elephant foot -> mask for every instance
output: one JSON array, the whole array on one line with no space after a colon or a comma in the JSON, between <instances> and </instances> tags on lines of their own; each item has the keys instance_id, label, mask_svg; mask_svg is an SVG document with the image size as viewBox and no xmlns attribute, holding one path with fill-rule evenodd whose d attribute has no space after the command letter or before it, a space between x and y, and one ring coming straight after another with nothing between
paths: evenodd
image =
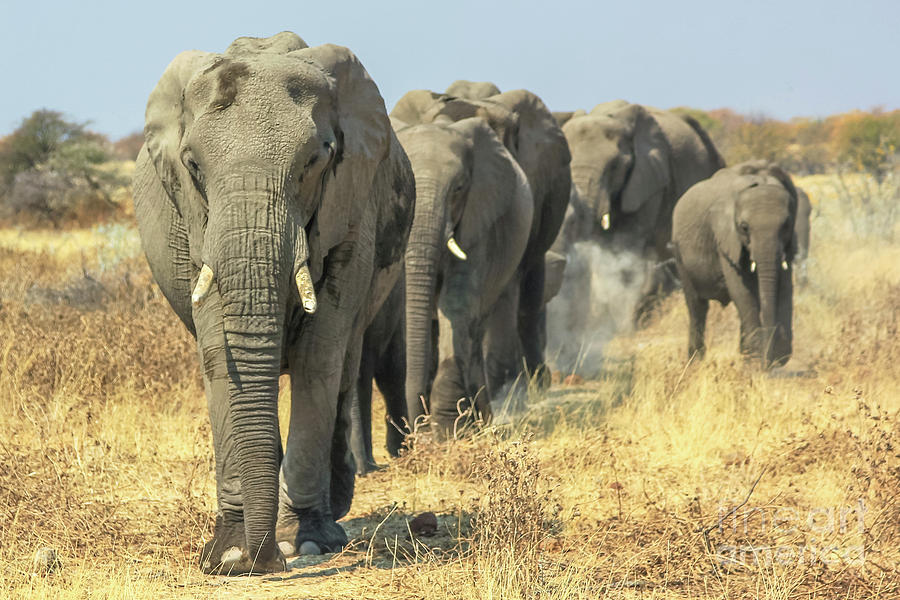
<instances>
[{"instance_id":1,"label":"elephant foot","mask_svg":"<svg viewBox=\"0 0 900 600\"><path fill-rule=\"evenodd\" d=\"M384 469L384 466L378 464L373 460L368 460L357 464L356 469L356 475L364 477L373 472Z\"/></svg>"},{"instance_id":2,"label":"elephant foot","mask_svg":"<svg viewBox=\"0 0 900 600\"><path fill-rule=\"evenodd\" d=\"M531 380L538 391L545 391L550 388L552 381L552 374L550 369L546 365L542 363L535 368Z\"/></svg>"},{"instance_id":3,"label":"elephant foot","mask_svg":"<svg viewBox=\"0 0 900 600\"><path fill-rule=\"evenodd\" d=\"M281 552L287 557L308 554L322 554L340 551L348 542L348 538L344 529L331 518L314 509L297 509L281 505L276 534L276 541Z\"/></svg>"},{"instance_id":4,"label":"elephant foot","mask_svg":"<svg viewBox=\"0 0 900 600\"><path fill-rule=\"evenodd\" d=\"M205 574L226 575L235 575L274 573L285 571L287 567L284 557L277 547L273 546L251 554L246 547L246 540L242 513L235 511L225 511L216 518L215 533L213 539L206 543L201 553L200 562L201 569Z\"/></svg>"},{"instance_id":5,"label":"elephant foot","mask_svg":"<svg viewBox=\"0 0 900 600\"><path fill-rule=\"evenodd\" d=\"M399 457L402 449L405 448L405 444L406 438L403 432L399 431L392 423L388 423L388 433L386 441L386 449L389 455L394 458Z\"/></svg>"}]
</instances>

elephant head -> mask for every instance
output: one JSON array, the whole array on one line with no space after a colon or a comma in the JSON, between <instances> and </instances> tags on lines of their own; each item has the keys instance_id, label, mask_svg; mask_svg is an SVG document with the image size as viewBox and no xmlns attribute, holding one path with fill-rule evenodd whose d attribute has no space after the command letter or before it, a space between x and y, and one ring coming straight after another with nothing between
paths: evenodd
<instances>
[{"instance_id":1,"label":"elephant head","mask_svg":"<svg viewBox=\"0 0 900 600\"><path fill-rule=\"evenodd\" d=\"M731 186L733 201L725 222L721 224L718 243L720 249L730 264L735 265L758 294L761 326L759 345L765 366L782 365L790 358L792 351L792 277L790 272L796 249L794 229L797 207L796 191L789 176L777 166L763 161L754 161L721 171L723 177L734 177Z\"/></svg>"},{"instance_id":2,"label":"elephant head","mask_svg":"<svg viewBox=\"0 0 900 600\"><path fill-rule=\"evenodd\" d=\"M498 207L505 207L503 199L517 193L522 186L528 187L523 174L490 127L481 118L469 118L454 122L444 118L432 123L413 125L399 131L398 137L410 160L416 180L416 209L406 254L407 316L407 409L411 424L423 412L420 398L428 395L432 352L436 343L432 336L432 320L435 314L438 294L443 293L463 298L467 295L482 293L481 289L440 291L443 270L450 261L468 261L473 270L480 270L487 257L469 255L466 251L476 244L483 248L488 229L495 226L500 216ZM467 332L454 332L452 336L466 336Z\"/></svg>"},{"instance_id":3,"label":"elephant head","mask_svg":"<svg viewBox=\"0 0 900 600\"><path fill-rule=\"evenodd\" d=\"M328 253L353 231L369 200L375 172L390 150L392 135L382 99L374 83L354 55L346 48L330 45L309 48L298 36L285 32L267 39L239 38L222 55L195 51L179 54L168 67L148 100L145 128L146 147L160 182L184 223L193 270L193 322L208 324L197 329L203 367L209 373L225 374L242 498L247 551L256 559L256 570L275 570L283 559L274 543L281 453L277 411L277 395L286 327L299 327L317 311L317 297L327 285ZM204 341L202 331L218 331L223 342Z\"/></svg>"},{"instance_id":4,"label":"elephant head","mask_svg":"<svg viewBox=\"0 0 900 600\"><path fill-rule=\"evenodd\" d=\"M490 82L476 82L465 80L457 80L450 84L446 90L446 94L456 97L470 99L484 99L501 93L498 87L494 84Z\"/></svg>"},{"instance_id":5,"label":"elephant head","mask_svg":"<svg viewBox=\"0 0 900 600\"><path fill-rule=\"evenodd\" d=\"M622 217L647 208L655 215L665 202L672 174L670 159L671 150L663 132L649 111L642 106L619 101L599 105L587 114L557 115L558 120L564 122L563 130L572 154L571 166L572 178L581 199L594 221L594 228L604 231L616 228Z\"/></svg>"}]
</instances>

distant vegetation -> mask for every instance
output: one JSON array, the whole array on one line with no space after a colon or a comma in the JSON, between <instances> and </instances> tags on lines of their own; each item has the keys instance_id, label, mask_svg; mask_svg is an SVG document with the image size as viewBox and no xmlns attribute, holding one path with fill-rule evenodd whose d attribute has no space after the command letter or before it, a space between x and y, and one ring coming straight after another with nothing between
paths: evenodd
<instances>
[{"instance_id":1,"label":"distant vegetation","mask_svg":"<svg viewBox=\"0 0 900 600\"><path fill-rule=\"evenodd\" d=\"M42 109L27 116L13 133L0 140L0 220L19 225L60 227L66 225L83 225L97 221L118 219L128 213L130 200L117 193L123 187L130 186L130 178L123 173L119 163L134 160L142 142L142 134L133 134L113 144L103 135L87 130L86 124L65 120L60 112Z\"/></svg>"},{"instance_id":2,"label":"distant vegetation","mask_svg":"<svg viewBox=\"0 0 900 600\"><path fill-rule=\"evenodd\" d=\"M820 119L798 118L785 122L758 115L740 115L728 109L705 111L688 108L679 108L674 111L692 115L708 132L728 163L732 164L753 158L762 158L777 162L796 175L806 175L830 172L864 172L875 176L879 183L899 166L897 151L900 146L900 109L888 113L877 108L869 112L855 111Z\"/></svg>"},{"instance_id":3,"label":"distant vegetation","mask_svg":"<svg viewBox=\"0 0 900 600\"><path fill-rule=\"evenodd\" d=\"M0 221L8 225L55 228L131 218L130 168L143 142L143 132L136 132L115 141L88 129L86 124L66 120L60 112L41 108L27 117L13 133L0 140ZM691 115L705 127L728 163L732 164L752 158L762 158L777 162L796 175L865 173L873 177L872 188L861 195L844 185L848 204L856 204L868 213L873 201L896 199L898 190L896 173L900 170L900 110L888 112L876 108L868 112L856 111L818 119L803 118L781 121L761 115L741 115L729 109L707 111L677 107L676 112ZM893 231L893 212L887 230Z\"/></svg>"}]
</instances>

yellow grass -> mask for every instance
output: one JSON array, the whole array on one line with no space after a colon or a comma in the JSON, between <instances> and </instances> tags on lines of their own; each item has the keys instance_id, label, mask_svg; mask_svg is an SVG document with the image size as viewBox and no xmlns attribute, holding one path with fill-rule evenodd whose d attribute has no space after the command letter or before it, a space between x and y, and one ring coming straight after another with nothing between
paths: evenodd
<instances>
[{"instance_id":1,"label":"yellow grass","mask_svg":"<svg viewBox=\"0 0 900 600\"><path fill-rule=\"evenodd\" d=\"M897 432L900 374L900 243L860 237L844 222L845 202L825 176L798 181L810 191L816 206L808 285L795 294L795 355L784 369L765 374L742 362L737 353L737 320L732 307L710 309L706 360L691 365L686 360L687 315L680 295L671 297L647 329L612 340L602 376L575 386L558 386L530 400L536 408L519 422L444 446L423 438L411 454L391 463L379 447L377 459L390 467L358 481L353 508L344 523L354 541L343 554L295 560L283 576L229 579L202 576L193 563L212 526L214 487L211 438L191 340L151 282L133 231L119 228L41 233L0 232L0 574L0 597L23 598L735 598L895 598L900 596L900 440ZM410 540L406 521L424 510L438 514L439 534ZM33 573L32 554L42 546L57 549L63 565L53 574ZM95 304L77 302L86 274L104 288ZM65 291L50 302L44 289Z\"/></svg>"}]
</instances>

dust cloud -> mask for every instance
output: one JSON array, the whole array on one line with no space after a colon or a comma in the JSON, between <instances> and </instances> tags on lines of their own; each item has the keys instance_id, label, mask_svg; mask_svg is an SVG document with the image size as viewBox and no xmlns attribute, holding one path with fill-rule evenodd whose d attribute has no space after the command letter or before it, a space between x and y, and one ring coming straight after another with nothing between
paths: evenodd
<instances>
[{"instance_id":1,"label":"dust cloud","mask_svg":"<svg viewBox=\"0 0 900 600\"><path fill-rule=\"evenodd\" d=\"M632 318L649 267L647 261L632 252L603 248L592 242L578 242L570 250L560 293L547 304L547 336L546 357L552 368L561 371L563 376L575 373L588 378L598 376L602 370L604 348L615 335L633 329Z\"/></svg>"}]
</instances>

